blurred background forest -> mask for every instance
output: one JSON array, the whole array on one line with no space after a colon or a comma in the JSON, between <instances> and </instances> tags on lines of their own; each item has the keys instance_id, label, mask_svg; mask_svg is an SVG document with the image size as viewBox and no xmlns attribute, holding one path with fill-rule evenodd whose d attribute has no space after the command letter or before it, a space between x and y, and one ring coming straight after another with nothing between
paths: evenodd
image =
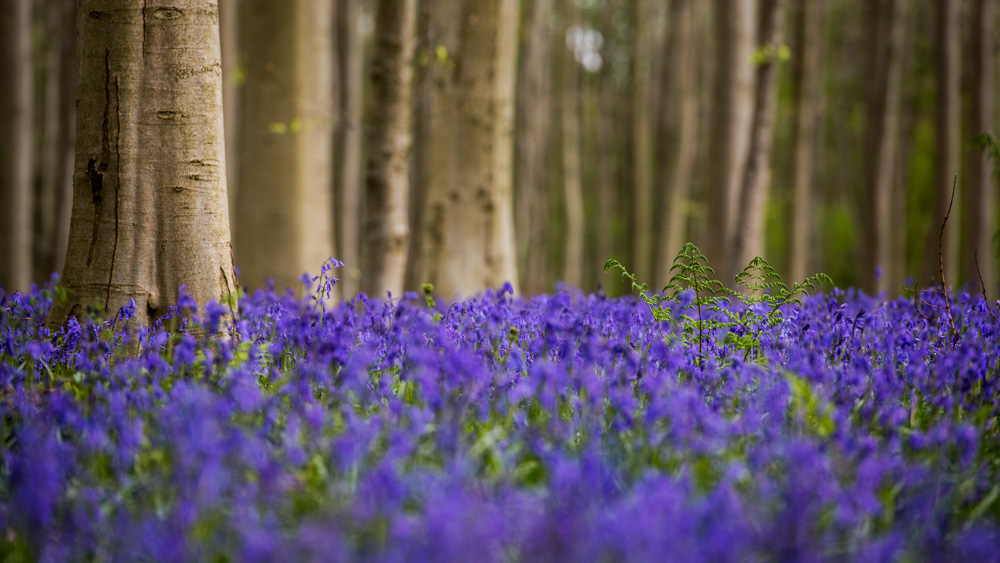
<instances>
[{"instance_id":1,"label":"blurred background forest","mask_svg":"<svg viewBox=\"0 0 1000 563\"><path fill-rule=\"evenodd\" d=\"M236 265L242 269L241 282L258 287L269 277L286 286L331 255L345 261L344 292L398 290L399 283L371 285L365 278L384 275L365 265L374 248L397 257L376 268L395 268L405 290L432 281L445 293L476 291L514 271L519 293L551 292L560 280L588 291L627 292L618 279L601 268L613 256L657 288L666 283L670 261L686 240L696 243L726 280L759 253L789 281L823 270L840 285L898 294L911 275L923 286L938 278L938 235L956 174L957 194L944 239L948 283L995 289L1000 271L997 258L997 177L977 137L998 131L995 87L1000 21L995 0L219 0L228 184ZM43 281L62 268L68 233L73 170L77 57L77 3L69 0L3 0L1 38L3 202L4 288ZM484 206L508 206L511 226L496 260L513 260L511 267L466 283L449 282L434 272L436 253L476 253L473 247L440 242L484 227L459 211L442 215L441 209L480 187L477 170L497 185ZM510 147L483 157L475 123L497 119L488 142ZM494 90L477 106L477 83Z\"/></svg>"}]
</instances>

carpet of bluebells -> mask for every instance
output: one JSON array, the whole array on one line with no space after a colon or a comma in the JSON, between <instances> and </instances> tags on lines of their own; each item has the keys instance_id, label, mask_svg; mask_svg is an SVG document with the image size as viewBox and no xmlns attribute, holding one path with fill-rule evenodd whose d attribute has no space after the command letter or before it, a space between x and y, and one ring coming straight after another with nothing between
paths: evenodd
<instances>
[{"instance_id":1,"label":"carpet of bluebells","mask_svg":"<svg viewBox=\"0 0 1000 563\"><path fill-rule=\"evenodd\" d=\"M999 325L981 296L958 293L951 302L952 324L942 309L832 289L783 307L782 322L755 332L755 354L728 345L724 334L712 334L699 346L685 326L656 323L643 301L562 291L525 300L506 288L449 305L415 293L391 301L357 297L348 303L326 305L332 279L324 275L305 299L261 291L240 299L235 323L229 306L211 303L199 310L188 297L154 328L133 327L127 307L112 321L72 321L54 334L43 323L57 291L51 287L0 297L0 557L35 560L156 560L507 561L1000 560ZM692 307L690 294L672 302L677 317Z\"/></svg>"}]
</instances>

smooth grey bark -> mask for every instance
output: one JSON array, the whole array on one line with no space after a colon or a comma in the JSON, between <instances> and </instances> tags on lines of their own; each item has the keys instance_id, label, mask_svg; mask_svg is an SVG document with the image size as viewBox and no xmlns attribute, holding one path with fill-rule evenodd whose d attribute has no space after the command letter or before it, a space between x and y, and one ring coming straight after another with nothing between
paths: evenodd
<instances>
[{"instance_id":1,"label":"smooth grey bark","mask_svg":"<svg viewBox=\"0 0 1000 563\"><path fill-rule=\"evenodd\" d=\"M716 75L713 91L712 119L709 142L712 148L712 157L708 172L709 191L707 204L708 234L704 252L712 264L717 265L717 278L729 285L734 285L729 245L734 233L740 189L748 154L754 102L754 70L752 62L755 42L756 0L722 0L715 6L716 54Z\"/></svg>"},{"instance_id":2,"label":"smooth grey bark","mask_svg":"<svg viewBox=\"0 0 1000 563\"><path fill-rule=\"evenodd\" d=\"M995 299L997 295L997 267L1000 262L1000 251L993 239L997 228L996 217L997 180L994 175L995 164L978 147L970 147L966 152L968 176L963 226L963 280L975 288L979 281L979 275L990 299ZM972 76L968 131L971 136L985 133L998 134L994 118L996 94L994 56L996 45L997 0L974 0L971 21L971 52L968 59ZM978 255L978 269L975 263Z\"/></svg>"},{"instance_id":3,"label":"smooth grey bark","mask_svg":"<svg viewBox=\"0 0 1000 563\"><path fill-rule=\"evenodd\" d=\"M550 145L552 129L551 109L552 69L550 44L552 40L550 26L553 10L553 0L534 0L527 11L523 51L517 95L517 181L515 191L517 233L522 234L518 239L518 262L523 293L530 295L544 293L547 280L547 241L548 205L547 199L548 185L546 159ZM561 48L563 41L557 40L555 44Z\"/></svg>"},{"instance_id":4,"label":"smooth grey bark","mask_svg":"<svg viewBox=\"0 0 1000 563\"><path fill-rule=\"evenodd\" d=\"M794 48L793 73L795 104L793 138L792 189L790 210L791 224L789 246L789 278L794 282L802 280L810 274L811 249L814 241L813 216L815 151L820 79L820 51L823 13L825 2L820 0L797 3L794 10L796 39Z\"/></svg>"},{"instance_id":5,"label":"smooth grey bark","mask_svg":"<svg viewBox=\"0 0 1000 563\"><path fill-rule=\"evenodd\" d=\"M426 154L426 190L423 196L423 208L418 225L419 251L416 268L418 282L437 285L443 277L440 266L445 260L445 226L450 220L449 197L455 177L455 87L454 78L463 6L463 0L436 0L428 7L429 65L425 70L431 83L429 96L426 128L430 146Z\"/></svg>"},{"instance_id":6,"label":"smooth grey bark","mask_svg":"<svg viewBox=\"0 0 1000 563\"><path fill-rule=\"evenodd\" d=\"M409 155L412 143L411 122L411 104L413 80L413 56L416 34L417 0L380 0L375 30L375 50L372 63L373 112L366 186L367 190L367 226L365 256L368 265L363 276L364 291L373 298L390 294L401 297L404 285L409 237Z\"/></svg>"},{"instance_id":7,"label":"smooth grey bark","mask_svg":"<svg viewBox=\"0 0 1000 563\"><path fill-rule=\"evenodd\" d=\"M341 281L343 295L350 297L360 291L361 269L361 218L363 214L362 188L363 160L363 142L364 57L365 53L364 42L360 29L360 19L362 15L362 0L337 0L336 5L337 45L340 79L339 114L336 125L335 190L337 257L347 266Z\"/></svg>"},{"instance_id":8,"label":"smooth grey bark","mask_svg":"<svg viewBox=\"0 0 1000 563\"><path fill-rule=\"evenodd\" d=\"M39 201L39 231L44 242L43 251L35 265L36 279L46 279L54 272L60 272L65 263L73 195L73 179L78 61L76 53L76 3L59 0L50 0L46 7L46 28L49 39L46 55L46 83L44 95L44 111L43 142L41 154Z\"/></svg>"},{"instance_id":9,"label":"smooth grey bark","mask_svg":"<svg viewBox=\"0 0 1000 563\"><path fill-rule=\"evenodd\" d=\"M894 182L897 150L901 79L901 47L903 40L902 16L906 0L873 0L870 5L871 44L868 74L871 78L869 83L865 148L865 190L863 202L865 241L863 251L863 285L866 291L873 293L890 290L900 274L897 264L898 258L893 256L893 235L902 227L899 204L894 197Z\"/></svg>"},{"instance_id":10,"label":"smooth grey bark","mask_svg":"<svg viewBox=\"0 0 1000 563\"><path fill-rule=\"evenodd\" d=\"M323 263L334 254L332 189L333 87L332 0L241 0L241 41L246 53L246 81L241 102L240 185L236 208L235 250L242 281L249 289L263 288L270 278L278 289L302 287L299 278L306 271L317 275Z\"/></svg>"},{"instance_id":11,"label":"smooth grey bark","mask_svg":"<svg viewBox=\"0 0 1000 563\"><path fill-rule=\"evenodd\" d=\"M226 169L229 203L231 212L235 210L239 185L239 134L240 118L239 101L243 77L242 76L241 54L239 44L239 7L242 0L219 0L221 49L222 55L223 96L226 150ZM230 225L234 235L237 225Z\"/></svg>"},{"instance_id":12,"label":"smooth grey bark","mask_svg":"<svg viewBox=\"0 0 1000 563\"><path fill-rule=\"evenodd\" d=\"M698 61L702 51L704 27L702 23L704 7L696 0L675 0L670 20L669 71L664 73L665 89L669 106L662 109L661 114L668 122L668 127L676 129L676 144L661 156L673 159L672 170L664 176L669 178L665 191L666 200L665 217L658 222L658 253L655 285L663 285L670 279L673 260L686 241L684 239L698 153L700 97L699 91L700 77Z\"/></svg>"},{"instance_id":13,"label":"smooth grey bark","mask_svg":"<svg viewBox=\"0 0 1000 563\"><path fill-rule=\"evenodd\" d=\"M731 243L729 272L740 272L753 258L764 254L764 216L771 179L770 159L773 145L777 71L779 63L779 50L782 44L783 0L762 0L760 23L758 31L760 42L759 53L766 55L757 64L753 121L750 133L750 146L741 185L736 224Z\"/></svg>"},{"instance_id":14,"label":"smooth grey bark","mask_svg":"<svg viewBox=\"0 0 1000 563\"><path fill-rule=\"evenodd\" d=\"M453 157L454 176L448 192L446 218L443 224L443 249L435 266L439 276L438 288L441 294L466 296L508 282L515 286L518 282L513 217L513 102L516 77L516 58L518 15L518 0L466 0L463 8L458 50L455 55L453 124L455 153Z\"/></svg>"},{"instance_id":15,"label":"smooth grey bark","mask_svg":"<svg viewBox=\"0 0 1000 563\"><path fill-rule=\"evenodd\" d=\"M31 0L6 0L0 4L0 76L4 77L4 86L0 88L0 158L5 168L4 178L0 185L0 287L8 291L28 291L32 275L31 245L32 173L32 133L33 87L31 41Z\"/></svg>"},{"instance_id":16,"label":"smooth grey bark","mask_svg":"<svg viewBox=\"0 0 1000 563\"><path fill-rule=\"evenodd\" d=\"M177 0L169 6L149 7L140 0L84 0L79 3L80 76L72 218L66 265L62 281L70 298L53 306L46 323L53 329L96 304L109 317L134 299L137 323L147 325L168 311L181 286L200 304L234 295L237 285L233 270L224 164L223 111L218 12L216 1Z\"/></svg>"}]
</instances>

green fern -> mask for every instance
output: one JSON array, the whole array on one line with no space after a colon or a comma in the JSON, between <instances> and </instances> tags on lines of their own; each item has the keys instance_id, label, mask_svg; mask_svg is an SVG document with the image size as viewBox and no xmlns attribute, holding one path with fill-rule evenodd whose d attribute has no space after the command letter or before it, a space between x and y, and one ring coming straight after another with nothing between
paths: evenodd
<instances>
[{"instance_id":1,"label":"green fern","mask_svg":"<svg viewBox=\"0 0 1000 563\"><path fill-rule=\"evenodd\" d=\"M677 301L681 293L689 290L694 293L692 304L697 311L698 319L685 315L680 316L685 342L689 343L693 340L697 342L699 350L698 363L702 363L704 359L704 344L718 329L730 329L733 324L712 318L706 319L704 314L706 310L725 316L728 312L727 308L731 303L730 297L736 294L714 278L715 270L708 265L708 260L695 245L689 242L685 244L674 259L670 270L672 277L663 289L664 293L672 291L671 299Z\"/></svg>"},{"instance_id":2,"label":"green fern","mask_svg":"<svg viewBox=\"0 0 1000 563\"><path fill-rule=\"evenodd\" d=\"M833 285L832 279L825 274L819 273L789 287L783 282L775 269L764 258L756 257L735 278L736 283L744 288L743 292L734 291L715 278L707 259L695 245L687 243L676 256L670 271L672 276L660 294L650 292L647 284L640 281L619 262L613 259L606 262L605 271L616 270L631 283L632 290L638 292L652 314L662 337L662 322L678 326L687 345L698 344L698 364L704 365L705 343L714 338L719 331L725 331L726 336L723 343L743 352L743 360L766 361L761 352L760 336L763 331L779 325L784 319L781 309L782 305L801 302L801 297L825 284ZM681 313L675 320L672 304L680 303L682 293L690 291L694 294L690 305L697 313L697 318ZM734 298L740 300L745 307L735 309L731 307Z\"/></svg>"}]
</instances>

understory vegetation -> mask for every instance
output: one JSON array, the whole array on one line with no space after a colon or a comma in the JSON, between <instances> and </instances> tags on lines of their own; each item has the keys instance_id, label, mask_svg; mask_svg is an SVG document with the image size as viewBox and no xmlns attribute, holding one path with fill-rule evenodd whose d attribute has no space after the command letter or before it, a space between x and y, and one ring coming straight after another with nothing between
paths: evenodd
<instances>
[{"instance_id":1,"label":"understory vegetation","mask_svg":"<svg viewBox=\"0 0 1000 563\"><path fill-rule=\"evenodd\" d=\"M274 560L447 560L458 561L637 560L996 560L1000 551L1000 324L992 307L978 294L933 292L892 300L834 288L822 274L788 288L762 260L741 273L746 292L724 290L698 249L688 244L675 261L674 276L661 292L651 291L616 261L608 264L632 281L640 299L585 295L569 288L528 299L513 296L508 286L456 303L435 300L432 288L391 301L357 298L329 306L334 260L299 298L268 290L199 309L187 298L155 327L134 328L128 308L109 321L73 320L56 334L45 329L46 314L59 293L56 286L0 296L0 555L6 560Z\"/></svg>"}]
</instances>

